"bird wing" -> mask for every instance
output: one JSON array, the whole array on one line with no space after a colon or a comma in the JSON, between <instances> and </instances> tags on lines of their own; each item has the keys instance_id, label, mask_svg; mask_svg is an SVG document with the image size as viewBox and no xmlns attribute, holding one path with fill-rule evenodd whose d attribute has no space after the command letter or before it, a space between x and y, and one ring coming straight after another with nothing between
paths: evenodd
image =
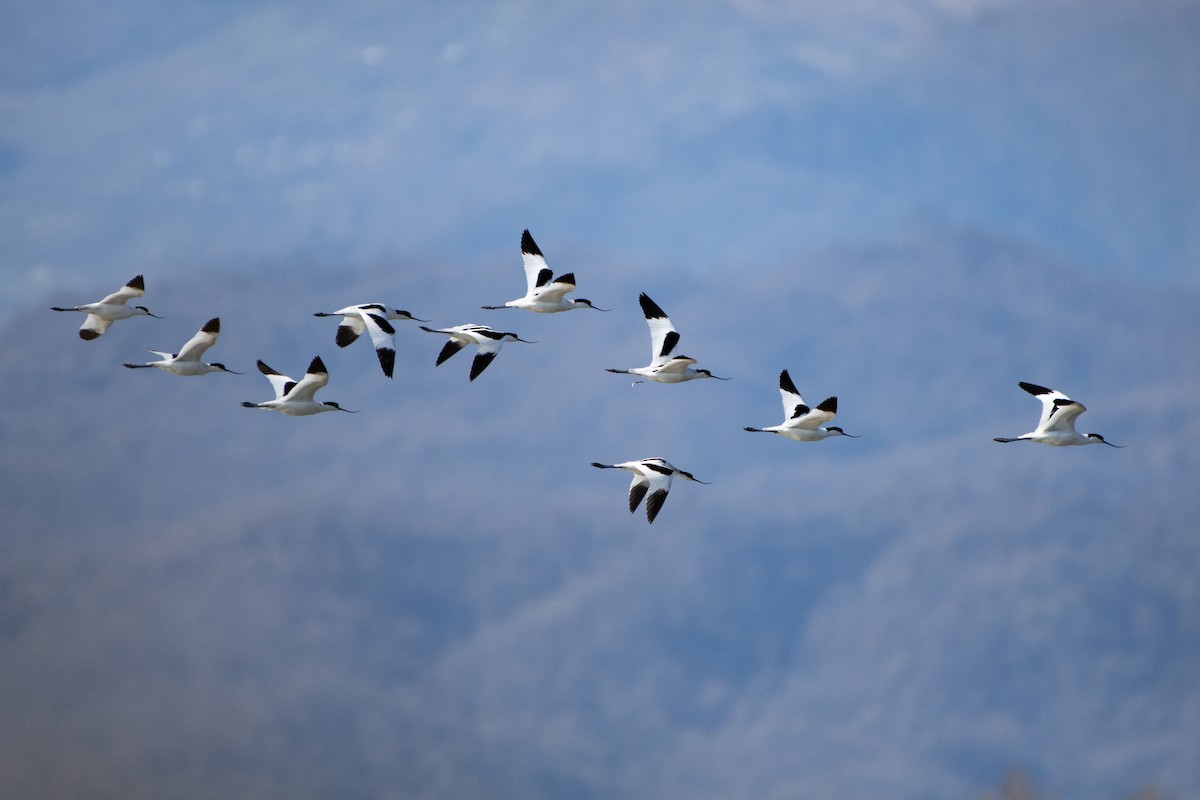
<instances>
[{"instance_id":1,"label":"bird wing","mask_svg":"<svg viewBox=\"0 0 1200 800\"><path fill-rule=\"evenodd\" d=\"M503 339L504 333L488 329L472 330L472 335L478 346L477 351L472 363L469 379L473 380L481 374L490 364L502 348L504 343Z\"/></svg>"},{"instance_id":2,"label":"bird wing","mask_svg":"<svg viewBox=\"0 0 1200 800\"><path fill-rule=\"evenodd\" d=\"M661 374L681 374L685 372L688 366L697 363L696 360L686 356L678 356L672 358L662 359L656 367L655 372Z\"/></svg>"},{"instance_id":3,"label":"bird wing","mask_svg":"<svg viewBox=\"0 0 1200 800\"><path fill-rule=\"evenodd\" d=\"M337 328L335 342L340 347L347 347L367 330L363 312L359 309L353 309L351 313L344 314Z\"/></svg>"},{"instance_id":4,"label":"bird wing","mask_svg":"<svg viewBox=\"0 0 1200 800\"><path fill-rule=\"evenodd\" d=\"M552 273L548 266L542 253L534 241L528 230L524 230L521 242L523 263L527 284L526 297L533 297L537 289L551 282Z\"/></svg>"},{"instance_id":5,"label":"bird wing","mask_svg":"<svg viewBox=\"0 0 1200 800\"><path fill-rule=\"evenodd\" d=\"M107 296L100 301L100 304L125 304L128 300L143 296L144 294L144 283L142 275L138 275L117 291Z\"/></svg>"},{"instance_id":6,"label":"bird wing","mask_svg":"<svg viewBox=\"0 0 1200 800\"><path fill-rule=\"evenodd\" d=\"M81 339L90 340L95 339L102 335L111 325L112 320L89 313L85 319L79 330L79 335Z\"/></svg>"},{"instance_id":7,"label":"bird wing","mask_svg":"<svg viewBox=\"0 0 1200 800\"><path fill-rule=\"evenodd\" d=\"M635 472L629 488L628 503L630 512L633 513L641 503L647 492L650 484L649 478L644 474L640 472Z\"/></svg>"},{"instance_id":8,"label":"bird wing","mask_svg":"<svg viewBox=\"0 0 1200 800\"><path fill-rule=\"evenodd\" d=\"M797 408L801 406L807 407L801 395L795 386L786 368L779 375L779 387L783 408L784 420L785 424L791 421L796 415Z\"/></svg>"},{"instance_id":9,"label":"bird wing","mask_svg":"<svg viewBox=\"0 0 1200 800\"><path fill-rule=\"evenodd\" d=\"M205 351L211 347L217 341L219 334L219 318L213 318L206 323L181 349L175 357L175 361L183 361L198 362Z\"/></svg>"},{"instance_id":10,"label":"bird wing","mask_svg":"<svg viewBox=\"0 0 1200 800\"><path fill-rule=\"evenodd\" d=\"M1036 431L1040 433L1053 432L1073 432L1075 419L1087 408L1081 404L1072 400L1062 392L1026 382L1020 382L1019 387L1039 399L1042 404L1042 412Z\"/></svg>"},{"instance_id":11,"label":"bird wing","mask_svg":"<svg viewBox=\"0 0 1200 800\"><path fill-rule=\"evenodd\" d=\"M328 383L329 377L327 370L319 356L312 360L305 374L301 380L290 387L285 393L285 397L290 400L305 401L312 401L316 391Z\"/></svg>"},{"instance_id":12,"label":"bird wing","mask_svg":"<svg viewBox=\"0 0 1200 800\"><path fill-rule=\"evenodd\" d=\"M533 295L534 299L554 302L558 302L568 293L575 290L576 285L573 273L567 273L556 278L535 289Z\"/></svg>"},{"instance_id":13,"label":"bird wing","mask_svg":"<svg viewBox=\"0 0 1200 800\"><path fill-rule=\"evenodd\" d=\"M824 423L831 421L836 416L837 406L837 397L830 397L823 401L816 408L810 408L802 403L794 409L793 416L785 420L784 427L816 430Z\"/></svg>"},{"instance_id":14,"label":"bird wing","mask_svg":"<svg viewBox=\"0 0 1200 800\"><path fill-rule=\"evenodd\" d=\"M256 362L259 370L268 380L271 384L274 390L276 400L282 399L289 389L295 382L291 378L276 371L265 364L261 359Z\"/></svg>"},{"instance_id":15,"label":"bird wing","mask_svg":"<svg viewBox=\"0 0 1200 800\"><path fill-rule=\"evenodd\" d=\"M639 302L641 306L650 332L652 343L651 366L658 366L668 361L671 353L679 341L680 335L675 328L666 314L647 294L643 293L639 296Z\"/></svg>"},{"instance_id":16,"label":"bird wing","mask_svg":"<svg viewBox=\"0 0 1200 800\"><path fill-rule=\"evenodd\" d=\"M382 313L364 310L360 312L362 321L370 335L382 369L385 375L390 378L393 376L394 363L395 359L394 338L395 329Z\"/></svg>"}]
</instances>

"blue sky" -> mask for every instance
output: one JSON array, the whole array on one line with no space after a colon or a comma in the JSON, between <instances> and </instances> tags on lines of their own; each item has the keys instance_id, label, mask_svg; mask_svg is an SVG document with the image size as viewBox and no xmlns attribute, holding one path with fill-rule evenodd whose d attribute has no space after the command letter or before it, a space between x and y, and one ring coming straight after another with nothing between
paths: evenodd
<instances>
[{"instance_id":1,"label":"blue sky","mask_svg":"<svg viewBox=\"0 0 1200 800\"><path fill-rule=\"evenodd\" d=\"M341 261L393 252L460 259L505 252L515 229L553 229L574 246L710 268L736 257L772 261L837 242L885 238L928 218L998 230L1113 275L1195 286L1197 198L1197 11L1192 3L963 2L860 3L553 4L518 2L454 5L352 3L331 14L322 4L205 4L184 11L162 3L9 5L4 13L0 164L6 305L36 295L57 279L77 281L133 262L169 272L246 258L299 255Z\"/></svg>"}]
</instances>

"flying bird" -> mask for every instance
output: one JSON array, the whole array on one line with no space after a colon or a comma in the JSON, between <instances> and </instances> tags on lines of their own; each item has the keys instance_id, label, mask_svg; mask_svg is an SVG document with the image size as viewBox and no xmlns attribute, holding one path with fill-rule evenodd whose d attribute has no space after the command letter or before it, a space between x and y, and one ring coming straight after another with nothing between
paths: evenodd
<instances>
[{"instance_id":1,"label":"flying bird","mask_svg":"<svg viewBox=\"0 0 1200 800\"><path fill-rule=\"evenodd\" d=\"M220 319L215 317L207 322L182 348L177 354L153 350L149 350L162 359L141 364L125 363L125 367L133 369L142 368L157 368L176 375L189 376L203 375L213 372L226 372L234 374L243 374L229 369L219 362L205 363L200 360L203 354L216 343L220 330Z\"/></svg>"},{"instance_id":2,"label":"flying bird","mask_svg":"<svg viewBox=\"0 0 1200 800\"><path fill-rule=\"evenodd\" d=\"M142 275L137 275L120 289L97 302L73 307L51 307L56 311L79 311L88 315L79 330L79 337L85 340L92 340L101 336L114 321L142 315L160 318L153 314L145 306L129 306L127 301L144 296L144 280Z\"/></svg>"},{"instance_id":3,"label":"flying bird","mask_svg":"<svg viewBox=\"0 0 1200 800\"><path fill-rule=\"evenodd\" d=\"M320 357L313 358L304 377L298 382L272 369L261 360L256 361L259 371L268 379L275 391L275 399L258 403L246 401L241 404L245 407L269 409L291 416L305 416L330 411L345 411L349 413L358 413L340 407L336 402L319 402L314 399L316 391L328 384L329 376L327 370Z\"/></svg>"},{"instance_id":4,"label":"flying bird","mask_svg":"<svg viewBox=\"0 0 1200 800\"><path fill-rule=\"evenodd\" d=\"M704 484L708 483L697 479L690 473L677 468L661 457L652 457L609 465L593 461L591 466L602 469L623 469L632 472L634 476L629 487L629 509L631 513L635 512L642 500L646 497L646 511L648 523L652 524L660 511L675 477L686 480Z\"/></svg>"},{"instance_id":5,"label":"flying bird","mask_svg":"<svg viewBox=\"0 0 1200 800\"><path fill-rule=\"evenodd\" d=\"M691 365L697 363L695 359L674 352L679 341L680 335L665 312L645 293L640 293L639 301L651 335L652 351L651 361L648 366L625 369L607 369L608 373L631 374L662 383L678 383L696 379L710 378L729 380L713 375L708 369L695 369Z\"/></svg>"},{"instance_id":6,"label":"flying bird","mask_svg":"<svg viewBox=\"0 0 1200 800\"><path fill-rule=\"evenodd\" d=\"M472 382L487 368L506 342L536 343L521 338L515 333L497 331L487 326L471 324L464 324L441 329L434 329L421 325L421 329L428 332L446 335L450 338L443 347L436 360L436 365L440 365L467 345L473 344L478 347L471 368L469 378Z\"/></svg>"},{"instance_id":7,"label":"flying bird","mask_svg":"<svg viewBox=\"0 0 1200 800\"><path fill-rule=\"evenodd\" d=\"M807 406L796 388L786 368L779 375L779 388L784 411L784 421L778 425L761 428L745 427L744 430L752 432L766 432L779 435L798 441L816 441L835 436L859 437L845 433L840 427L834 426L822 428L821 424L830 421L837 415L837 397L829 397L814 408Z\"/></svg>"},{"instance_id":8,"label":"flying bird","mask_svg":"<svg viewBox=\"0 0 1200 800\"><path fill-rule=\"evenodd\" d=\"M555 278L544 257L527 228L522 235L521 244L522 256L527 286L526 295L498 306L483 306L482 309L493 310L507 308L518 308L539 313L556 313L578 308L590 308L600 311L610 310L596 307L588 300L581 298L567 299L565 295L575 290L576 285L574 273L566 273Z\"/></svg>"},{"instance_id":9,"label":"flying bird","mask_svg":"<svg viewBox=\"0 0 1200 800\"><path fill-rule=\"evenodd\" d=\"M407 311L394 308L378 303L367 303L346 307L334 312L315 312L313 316L322 317L338 316L343 317L337 328L335 340L339 347L347 347L365 332L369 332L382 370L387 377L392 378L395 358L394 337L395 329L389 320L424 321L414 317Z\"/></svg>"},{"instance_id":10,"label":"flying bird","mask_svg":"<svg viewBox=\"0 0 1200 800\"><path fill-rule=\"evenodd\" d=\"M1103 436L1097 433L1079 434L1075 428L1075 419L1087 409L1082 403L1072 400L1062 392L1027 382L1019 382L1019 387L1039 399L1042 404L1042 412L1037 428L1033 431L1014 438L995 437L994 441L1005 443L1017 441L1032 441L1054 446L1086 445L1100 443L1115 447L1123 447L1106 441Z\"/></svg>"}]
</instances>

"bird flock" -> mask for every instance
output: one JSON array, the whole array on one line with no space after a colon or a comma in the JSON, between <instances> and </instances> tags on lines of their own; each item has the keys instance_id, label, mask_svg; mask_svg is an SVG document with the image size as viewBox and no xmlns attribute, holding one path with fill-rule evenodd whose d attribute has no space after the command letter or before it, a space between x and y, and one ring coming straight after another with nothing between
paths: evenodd
<instances>
[{"instance_id":1,"label":"bird flock","mask_svg":"<svg viewBox=\"0 0 1200 800\"><path fill-rule=\"evenodd\" d=\"M638 376L634 384L648 381L671 384L703 379L729 380L694 366L698 361L678 351L681 335L662 308L644 292L638 298L651 338L651 359L645 367L608 368L606 372ZM555 277L528 229L521 236L521 251L526 280L525 296L497 305L481 306L486 310L516 309L545 314L585 309L607 312L586 299L566 297L577 288L573 272ZM396 321L429 322L400 309L378 303L363 303L328 312L313 312L316 317L340 317L334 341L342 349L368 333L383 374L394 377ZM274 398L260 402L244 401L242 407L271 410L290 416L308 416L325 412L358 413L331 401L317 401L314 395L329 383L329 373L320 356L314 357L298 381L257 360L257 368L272 386ZM785 368L777 381L783 408L783 422L765 427L745 426L744 431L770 433L800 442L814 442L836 437L860 438L828 423L837 415L838 399L832 395L814 407L808 406ZM1042 402L1042 413L1035 430L1015 437L994 437L995 442L1029 441L1053 446L1114 445L1098 433L1077 433L1074 422L1087 408L1058 390L1022 381L1018 386ZM655 456L612 464L592 463L598 469L622 469L634 474L628 490L628 510L634 514L644 499L647 522L654 523L675 479L707 484L661 457ZM476 347L468 378L473 382L489 367L507 342L535 343L514 333L472 323L440 328L419 325L421 330L448 337L434 363L439 366L470 344ZM85 313L78 336L87 341L97 339L116 321L138 316L158 317L143 306L129 303L145 294L144 277L139 275L98 302L69 307L52 306L53 311ZM219 372L241 375L218 362L206 363L200 359L218 341L221 320L214 316L176 353L150 350L159 360L122 365L131 369L154 368L179 376L197 376Z\"/></svg>"}]
</instances>

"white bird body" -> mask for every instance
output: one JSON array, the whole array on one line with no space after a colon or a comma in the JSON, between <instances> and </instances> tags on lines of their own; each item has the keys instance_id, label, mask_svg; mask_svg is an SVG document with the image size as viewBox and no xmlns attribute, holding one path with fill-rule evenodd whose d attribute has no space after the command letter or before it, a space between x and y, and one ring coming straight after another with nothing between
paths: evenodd
<instances>
[{"instance_id":1,"label":"white bird body","mask_svg":"<svg viewBox=\"0 0 1200 800\"><path fill-rule=\"evenodd\" d=\"M488 310L517 308L539 313L557 313L579 308L590 308L601 311L608 311L596 307L588 300L581 298L568 299L565 295L575 290L576 285L574 273L566 273L555 278L544 257L527 228L522 235L521 244L523 264L526 277L527 291L523 297L508 301L500 306L482 306Z\"/></svg>"},{"instance_id":2,"label":"white bird body","mask_svg":"<svg viewBox=\"0 0 1200 800\"><path fill-rule=\"evenodd\" d=\"M148 351L159 356L161 360L141 364L125 363L125 367L133 369L142 368L157 368L175 375L188 376L196 376L216 372L226 372L234 374L242 374L231 370L220 363L205 363L200 360L202 355L216 342L219 336L220 324L219 318L214 317L207 322L182 348L178 354L152 350Z\"/></svg>"},{"instance_id":3,"label":"white bird body","mask_svg":"<svg viewBox=\"0 0 1200 800\"><path fill-rule=\"evenodd\" d=\"M828 398L814 408L808 406L794 384L786 368L780 373L779 386L784 412L784 420L781 424L762 428L744 427L745 431L773 433L796 441L807 442L819 441L830 437L843 436L854 438L858 437L845 433L840 427L834 426L823 428L821 424L833 420L837 412L837 396Z\"/></svg>"},{"instance_id":4,"label":"white bird body","mask_svg":"<svg viewBox=\"0 0 1200 800\"><path fill-rule=\"evenodd\" d=\"M505 343L510 342L535 343L522 339L515 333L497 331L487 326L474 324L464 324L441 329L434 329L421 325L421 329L431 333L438 333L450 337L439 353L435 364L440 365L467 345L476 345L477 349L468 378L473 381L483 372L500 351Z\"/></svg>"},{"instance_id":5,"label":"white bird body","mask_svg":"<svg viewBox=\"0 0 1200 800\"><path fill-rule=\"evenodd\" d=\"M86 313L87 317L79 330L79 337L85 340L93 340L102 335L114 321L142 315L158 318L145 307L128 305L128 301L144 295L144 280L142 275L137 275L120 289L97 302L73 307L51 307L56 311L76 311Z\"/></svg>"},{"instance_id":6,"label":"white bird body","mask_svg":"<svg viewBox=\"0 0 1200 800\"><path fill-rule=\"evenodd\" d=\"M1094 433L1081 434L1075 430L1075 419L1087 409L1083 404L1072 400L1062 392L1022 381L1018 383L1022 389L1038 398L1043 406L1038 426L1034 431L1013 438L995 437L996 442L1031 441L1054 446L1075 446L1101 443L1114 447L1122 447L1106 441L1100 434Z\"/></svg>"},{"instance_id":7,"label":"white bird body","mask_svg":"<svg viewBox=\"0 0 1200 800\"><path fill-rule=\"evenodd\" d=\"M629 488L628 503L630 513L634 512L645 497L648 523L652 524L662 507L675 477L699 483L708 483L697 479L690 473L679 469L660 457L651 457L609 465L596 462L591 462L593 467L604 469L624 469L634 474Z\"/></svg>"},{"instance_id":8,"label":"white bird body","mask_svg":"<svg viewBox=\"0 0 1200 800\"><path fill-rule=\"evenodd\" d=\"M347 347L364 333L369 333L382 370L387 377L393 377L395 354L394 340L395 328L391 325L390 320L417 321L409 312L378 303L366 303L346 307L333 312L315 312L314 316L321 317L338 316L343 317L337 328L335 340L339 347Z\"/></svg>"},{"instance_id":9,"label":"white bird body","mask_svg":"<svg viewBox=\"0 0 1200 800\"><path fill-rule=\"evenodd\" d=\"M643 293L638 298L651 335L652 347L651 363L647 366L627 369L606 369L611 373L637 375L643 378L662 383L679 383L697 379L711 378L728 380L714 375L708 369L695 369L691 365L697 363L695 359L673 352L681 336L665 313L647 294Z\"/></svg>"},{"instance_id":10,"label":"white bird body","mask_svg":"<svg viewBox=\"0 0 1200 800\"><path fill-rule=\"evenodd\" d=\"M298 382L272 369L261 360L257 361L258 370L268 379L275 391L275 399L258 403L242 402L243 407L268 409L292 416L305 416L330 411L345 411L349 413L357 413L343 408L334 402L319 402L314 399L316 391L328 384L329 376L322 359L318 356L313 358L303 378Z\"/></svg>"}]
</instances>

